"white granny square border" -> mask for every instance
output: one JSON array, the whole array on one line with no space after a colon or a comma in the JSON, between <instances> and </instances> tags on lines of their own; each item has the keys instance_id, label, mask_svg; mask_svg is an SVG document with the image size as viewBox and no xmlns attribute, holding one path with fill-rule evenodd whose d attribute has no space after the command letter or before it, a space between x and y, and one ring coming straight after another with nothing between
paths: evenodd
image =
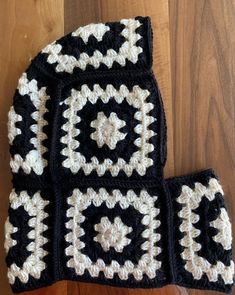
<instances>
[{"instance_id":1,"label":"white granny square border","mask_svg":"<svg viewBox=\"0 0 235 295\"><path fill-rule=\"evenodd\" d=\"M47 251L43 249L44 244L48 242L47 238L42 235L48 229L47 225L42 221L50 215L45 211L45 207L49 204L49 201L42 198L40 191L35 192L33 196L30 196L25 190L18 193L13 189L9 197L10 201L10 207L15 210L22 206L29 217L28 224L30 230L28 234L29 242L26 246L25 250L29 251L29 255L23 263L24 264L20 267L14 262L9 266L7 274L10 284L14 284L17 278L24 284L29 282L31 276L36 279L40 279L43 271L48 267L43 258L48 255ZM13 247L18 244L16 240L10 236L21 229L12 225L8 217L5 224L5 241L4 246L7 253ZM14 253L15 255L19 255L19 253Z\"/></svg>"},{"instance_id":2,"label":"white granny square border","mask_svg":"<svg viewBox=\"0 0 235 295\"><path fill-rule=\"evenodd\" d=\"M61 152L66 158L62 163L63 167L70 169L72 173L76 173L81 169L84 171L85 175L89 175L94 169L97 172L98 176L102 176L106 171L110 171L112 176L117 176L120 171L124 171L128 177L131 176L134 170L141 176L145 175L147 168L153 165L153 159L150 158L148 154L154 150L154 145L149 143L149 139L157 134L148 128L156 119L148 114L154 107L153 103L149 103L146 101L150 94L149 90L140 88L138 85L133 86L132 91L129 91L126 85L121 85L119 89L117 89L109 83L104 90L99 84L94 84L93 89L90 89L88 85L85 84L81 86L81 91L72 89L71 94L62 104L69 106L63 113L63 117L67 120L65 124L62 125L62 129L67 133L59 140L66 146ZM125 98L129 105L138 108L133 117L140 122L134 129L134 131L139 137L133 142L139 149L131 155L129 162L128 163L121 156L115 164L109 157L101 163L95 156L91 158L91 162L87 162L85 156L75 150L81 145L77 138L81 131L76 126L81 120L77 113L85 106L88 101L94 104L100 99L104 103L108 103L111 98L114 98L117 103L121 104Z\"/></svg>"},{"instance_id":3,"label":"white granny square border","mask_svg":"<svg viewBox=\"0 0 235 295\"><path fill-rule=\"evenodd\" d=\"M200 219L200 215L194 212L200 205L201 202L204 197L211 201L215 199L217 193L224 195L221 185L216 178L211 178L206 186L198 182L195 183L195 187L193 189L186 185L182 185L182 190L180 196L175 200L182 205L182 209L178 212L178 216L183 220L179 228L180 232L184 233L183 237L179 242L184 249L181 255L182 259L186 262L184 268L189 272L190 272L195 280L200 280L205 273L210 282L214 282L218 281L220 275L225 284L232 284L234 275L234 262L231 260L229 265L227 266L219 260L214 264L212 264L206 259L199 255L198 252L203 246L195 240L202 232L194 226ZM218 232L213 238L214 242L220 243L225 250L230 250L232 245L231 226L227 212L224 208L222 208L219 216L214 222L210 222L210 226L217 228Z\"/></svg>"},{"instance_id":4,"label":"white granny square border","mask_svg":"<svg viewBox=\"0 0 235 295\"><path fill-rule=\"evenodd\" d=\"M88 65L92 65L95 69L99 68L101 64L105 64L110 70L112 67L114 62L118 63L122 67L126 66L126 61L128 60L134 64L138 63L139 56L143 51L142 47L135 44L143 37L135 31L143 24L139 20L133 19L123 19L119 22L125 26L120 34L125 40L118 51L111 48L107 48L107 52L104 54L100 51L96 49L91 57L85 52L81 52L78 59L72 55L62 53L63 46L55 41L46 46L42 51L42 53L48 54L47 61L50 64L56 64L55 71L58 72L66 72L72 74L75 68L78 68L84 71ZM81 37L86 45L88 40L91 35L95 37L98 41L102 41L103 37L106 32L110 30L110 27L100 23L101 24L92 24L79 28L70 35L75 38ZM105 42L103 46L107 46Z\"/></svg>"},{"instance_id":5,"label":"white granny square border","mask_svg":"<svg viewBox=\"0 0 235 295\"><path fill-rule=\"evenodd\" d=\"M156 260L156 256L161 253L161 248L156 246L156 242L160 241L161 235L155 231L160 225L160 220L156 218L159 214L160 210L154 206L158 196L150 196L147 191L142 190L138 196L133 190L128 190L125 196L118 190L113 190L111 194L107 192L105 188L100 188L98 192L94 191L92 188L88 188L85 194L78 189L74 189L72 195L67 200L68 204L72 206L68 210L66 215L69 219L65 227L71 231L65 235L65 240L70 244L65 250L66 256L71 256L67 263L67 267L74 269L77 275L83 275L86 269L92 277L99 277L99 272L103 272L106 278L112 279L116 272L121 280L127 280L129 275L133 275L135 279L139 281L143 279L143 275L145 274L152 280L156 275L156 271L161 268L161 261ZM147 227L142 233L142 237L145 238L145 242L141 244L141 249L147 251L142 256L137 264L133 264L131 260L127 260L124 265L120 265L117 261L113 260L108 266L101 258L94 262L85 254L83 254L81 250L85 247L84 241L83 243L80 238L86 234L82 227L85 217L82 212L92 205L99 207L104 203L105 203L108 209L112 209L118 203L123 210L131 206L132 206L143 215L141 223Z\"/></svg>"}]
</instances>

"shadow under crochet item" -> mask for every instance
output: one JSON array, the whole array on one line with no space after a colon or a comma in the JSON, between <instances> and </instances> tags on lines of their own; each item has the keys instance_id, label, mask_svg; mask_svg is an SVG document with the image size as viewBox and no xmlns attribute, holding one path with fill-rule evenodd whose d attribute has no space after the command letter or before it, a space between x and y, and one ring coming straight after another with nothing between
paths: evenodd
<instances>
[{"instance_id":1,"label":"shadow under crochet item","mask_svg":"<svg viewBox=\"0 0 235 295\"><path fill-rule=\"evenodd\" d=\"M166 157L166 123L161 95L152 71L152 31L149 17L137 17L116 22L101 24L91 24L80 28L45 47L34 59L29 67L20 78L9 113L9 135L13 189L10 195L9 215L5 225L5 247L7 254L8 278L14 292L20 292L50 285L58 280L70 280L90 282L130 288L151 288L174 284L191 288L208 289L230 292L233 284L234 266L231 256L231 226L224 202L224 193L217 177L211 169L186 176L165 179L163 173Z\"/></svg>"}]
</instances>

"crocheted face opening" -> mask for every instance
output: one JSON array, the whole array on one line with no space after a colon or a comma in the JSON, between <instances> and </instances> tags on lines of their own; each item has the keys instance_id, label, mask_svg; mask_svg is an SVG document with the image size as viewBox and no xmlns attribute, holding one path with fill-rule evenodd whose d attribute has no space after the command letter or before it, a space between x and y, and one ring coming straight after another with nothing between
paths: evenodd
<instances>
[{"instance_id":1,"label":"crocheted face opening","mask_svg":"<svg viewBox=\"0 0 235 295\"><path fill-rule=\"evenodd\" d=\"M187 287L210 289L229 292L233 284L234 265L231 259L231 246L232 242L231 227L224 201L224 193L216 175L210 170L182 177L164 179L163 170L166 159L166 124L161 95L151 69L152 61L152 32L149 18L138 17L111 23L86 25L46 46L35 58L27 70L20 78L9 113L9 138L11 158L10 162L13 178L13 189L10 195L9 215L5 225L5 244L9 283L15 293L47 286L58 280L75 280L127 287L153 288L172 283Z\"/></svg>"}]
</instances>

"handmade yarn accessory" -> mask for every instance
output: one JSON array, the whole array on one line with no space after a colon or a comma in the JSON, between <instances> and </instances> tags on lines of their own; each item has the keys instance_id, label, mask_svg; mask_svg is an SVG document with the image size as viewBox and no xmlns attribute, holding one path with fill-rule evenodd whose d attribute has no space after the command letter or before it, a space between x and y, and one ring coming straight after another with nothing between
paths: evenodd
<instances>
[{"instance_id":1,"label":"handmade yarn accessory","mask_svg":"<svg viewBox=\"0 0 235 295\"><path fill-rule=\"evenodd\" d=\"M165 179L163 173L166 157L166 122L161 95L152 70L152 31L149 17L137 17L110 23L91 24L80 28L45 47L34 59L27 70L20 78L9 113L8 123L13 189L10 194L9 215L5 224L5 243L8 276L13 292L20 292L47 286L59 280L71 280L97 283L130 288L152 288L173 284L191 288L208 289L230 292L233 284L234 266L232 259L232 230L224 200L224 193L218 178L211 169L185 176Z\"/></svg>"}]
</instances>

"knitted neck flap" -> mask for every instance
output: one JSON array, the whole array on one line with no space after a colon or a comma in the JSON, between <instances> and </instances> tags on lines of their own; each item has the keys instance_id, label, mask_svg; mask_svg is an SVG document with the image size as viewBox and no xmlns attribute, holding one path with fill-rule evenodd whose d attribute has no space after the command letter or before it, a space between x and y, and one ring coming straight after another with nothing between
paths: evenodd
<instances>
[{"instance_id":1,"label":"knitted neck flap","mask_svg":"<svg viewBox=\"0 0 235 295\"><path fill-rule=\"evenodd\" d=\"M9 281L14 292L30 290L50 285L58 280L71 280L97 283L130 288L152 288L173 284L191 288L208 289L230 292L233 284L234 264L231 259L231 226L224 202L224 194L218 178L211 169L185 176L165 179L163 173L166 157L166 124L161 95L152 71L152 35L150 19L146 17L137 17L133 19L124 19L118 22L93 24L82 27L45 47L34 59L27 70L19 79L8 121L13 189L10 195L9 213L5 225L5 245Z\"/></svg>"}]
</instances>

